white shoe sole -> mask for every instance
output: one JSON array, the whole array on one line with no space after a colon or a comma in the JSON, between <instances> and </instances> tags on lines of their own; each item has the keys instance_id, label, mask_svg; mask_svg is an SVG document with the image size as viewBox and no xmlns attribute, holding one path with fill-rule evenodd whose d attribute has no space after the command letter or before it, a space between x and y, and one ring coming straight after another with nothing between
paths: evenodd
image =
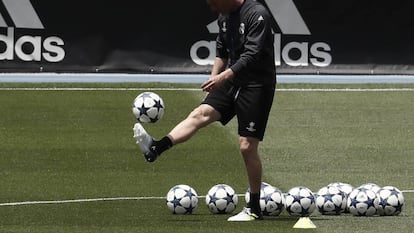
<instances>
[{"instance_id":1,"label":"white shoe sole","mask_svg":"<svg viewBox=\"0 0 414 233\"><path fill-rule=\"evenodd\" d=\"M244 208L241 212L236 215L231 217L226 220L232 222L236 222L253 221L258 219L251 213L249 208Z\"/></svg>"},{"instance_id":2,"label":"white shoe sole","mask_svg":"<svg viewBox=\"0 0 414 233\"><path fill-rule=\"evenodd\" d=\"M152 137L148 134L140 123L136 123L134 126L133 130L134 132L134 137L142 152L142 153L146 153L149 152L149 148L152 142Z\"/></svg>"}]
</instances>

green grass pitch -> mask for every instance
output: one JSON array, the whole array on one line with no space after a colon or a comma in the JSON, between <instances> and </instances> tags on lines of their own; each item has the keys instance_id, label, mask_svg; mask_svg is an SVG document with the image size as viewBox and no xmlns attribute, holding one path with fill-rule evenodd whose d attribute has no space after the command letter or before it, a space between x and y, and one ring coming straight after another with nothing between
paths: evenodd
<instances>
[{"instance_id":1,"label":"green grass pitch","mask_svg":"<svg viewBox=\"0 0 414 233\"><path fill-rule=\"evenodd\" d=\"M132 135L132 127L135 122L130 109L132 99L142 91L128 88L171 87L197 87L193 85L151 84L0 84L0 228L0 232L101 232L181 232L261 232L412 232L414 228L414 193L405 192L405 206L401 215L393 217L355 217L348 214L337 216L323 216L316 212L310 217L318 228L305 230L291 229L297 219L290 217L284 212L279 217L266 217L265 221L244 223L230 223L226 221L229 215L211 215L201 198L195 214L182 216L170 214L163 199L103 201L91 202L5 206L1 203L32 201L50 201L112 197L164 197L171 187L177 184L187 184L196 189L199 195L205 195L210 187L218 183L228 183L241 195L247 190L247 180L242 160L238 150L238 139L235 120L224 127L216 123L202 130L188 142L174 147L153 164L147 163L139 152ZM413 190L414 152L414 91L288 91L292 88L413 88L413 85L335 85L280 85L281 91L277 92L266 135L260 149L264 167L264 181L276 186L285 192L294 186L303 185L315 191L329 183L339 181L358 186L371 181L381 186L392 185L404 190ZM158 123L146 126L147 131L157 138L162 137L200 102L204 95L201 91L189 90L156 90L167 106L164 118ZM114 90L53 90L54 87L69 87L118 88ZM13 88L42 87L53 88L48 90L14 89ZM236 211L240 211L245 203L241 196Z\"/></svg>"}]
</instances>

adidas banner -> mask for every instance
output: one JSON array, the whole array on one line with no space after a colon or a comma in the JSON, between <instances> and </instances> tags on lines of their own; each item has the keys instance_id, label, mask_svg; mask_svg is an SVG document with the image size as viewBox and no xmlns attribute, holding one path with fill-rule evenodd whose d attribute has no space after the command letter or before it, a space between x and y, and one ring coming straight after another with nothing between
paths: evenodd
<instances>
[{"instance_id":1,"label":"adidas banner","mask_svg":"<svg viewBox=\"0 0 414 233\"><path fill-rule=\"evenodd\" d=\"M107 72L150 73L209 73L215 56L215 41L218 31L216 20L217 16L211 12L205 0L196 1L192 0L170 1L153 0L149 1L106 1L90 0L86 1L64 0L0 0L0 72ZM411 40L414 36L414 16L411 12L413 5L412 1L393 2L382 0L373 1L291 0L259 0L268 8L273 17L273 28L275 35L275 62L279 73L394 74L414 74L414 44Z\"/></svg>"}]
</instances>

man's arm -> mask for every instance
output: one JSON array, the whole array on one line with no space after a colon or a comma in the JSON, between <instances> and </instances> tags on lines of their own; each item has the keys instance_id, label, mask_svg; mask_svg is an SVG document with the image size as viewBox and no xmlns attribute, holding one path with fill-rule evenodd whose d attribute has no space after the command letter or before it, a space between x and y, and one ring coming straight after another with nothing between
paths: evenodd
<instances>
[{"instance_id":1,"label":"man's arm","mask_svg":"<svg viewBox=\"0 0 414 233\"><path fill-rule=\"evenodd\" d=\"M211 76L208 80L201 85L202 90L208 92L213 91L219 86L220 86L223 81L230 78L233 78L234 74L234 72L230 69L225 69L227 65L227 59L219 58L221 57L216 57L214 64L212 69Z\"/></svg>"},{"instance_id":2,"label":"man's arm","mask_svg":"<svg viewBox=\"0 0 414 233\"><path fill-rule=\"evenodd\" d=\"M267 36L272 33L270 25L270 17L265 8L261 6L257 6L256 11L251 11L247 17L249 22L246 26L246 40L244 43L244 49L240 57L230 68L237 74L241 73L251 65L256 65L260 58L261 54L265 48L265 41Z\"/></svg>"},{"instance_id":3,"label":"man's arm","mask_svg":"<svg viewBox=\"0 0 414 233\"><path fill-rule=\"evenodd\" d=\"M212 76L217 75L222 72L225 68L227 64L227 59L218 57L216 57L212 68L211 75Z\"/></svg>"}]
</instances>

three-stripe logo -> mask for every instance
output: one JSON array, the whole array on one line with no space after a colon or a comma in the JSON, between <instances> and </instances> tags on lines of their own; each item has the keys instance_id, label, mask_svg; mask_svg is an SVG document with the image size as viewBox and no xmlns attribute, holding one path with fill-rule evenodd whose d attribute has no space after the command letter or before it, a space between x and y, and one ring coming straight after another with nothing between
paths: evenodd
<instances>
[{"instance_id":1,"label":"three-stripe logo","mask_svg":"<svg viewBox=\"0 0 414 233\"><path fill-rule=\"evenodd\" d=\"M40 29L45 29L39 17L30 1L31 0L1 0L6 10L14 24L15 25L7 25L7 23L4 16L0 14L0 27L6 27L13 26L16 28Z\"/></svg>"},{"instance_id":2,"label":"three-stripe logo","mask_svg":"<svg viewBox=\"0 0 414 233\"><path fill-rule=\"evenodd\" d=\"M273 17L278 27L272 28L276 32L279 28L281 33L275 33L275 41L274 45L275 49L275 63L277 66L281 65L282 61L289 66L309 66L310 64L319 67L325 67L331 65L332 59L330 52L332 48L325 42L320 42L310 43L306 41L282 41L282 35L311 36L311 33L307 25L302 17L293 0L263 0ZM194 63L201 65L212 65L214 62L216 41L210 41L202 40L194 43L190 50L190 56ZM208 33L215 34L219 33L219 30L217 20L207 25ZM209 52L208 56L200 57L198 54L199 49L208 50ZM291 52L293 51L300 56L291 57Z\"/></svg>"}]
</instances>

